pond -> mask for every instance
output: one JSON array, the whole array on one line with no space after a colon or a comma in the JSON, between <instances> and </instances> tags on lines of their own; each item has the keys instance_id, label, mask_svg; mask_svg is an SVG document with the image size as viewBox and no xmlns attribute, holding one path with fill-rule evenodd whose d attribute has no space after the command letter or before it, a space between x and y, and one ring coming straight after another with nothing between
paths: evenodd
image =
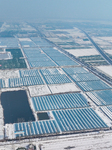
<instances>
[{"instance_id":1,"label":"pond","mask_svg":"<svg viewBox=\"0 0 112 150\"><path fill-rule=\"evenodd\" d=\"M22 122L33 121L35 120L31 109L28 102L28 98L25 90L20 90L18 91L12 91L2 92L1 97L1 103L4 110L4 121L5 125L7 123L13 123Z\"/></svg>"}]
</instances>

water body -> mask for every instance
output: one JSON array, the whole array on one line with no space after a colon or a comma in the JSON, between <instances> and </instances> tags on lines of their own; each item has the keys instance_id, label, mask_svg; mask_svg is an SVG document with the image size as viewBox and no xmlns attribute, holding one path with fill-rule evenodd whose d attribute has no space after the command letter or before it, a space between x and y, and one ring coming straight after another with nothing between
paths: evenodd
<instances>
[{"instance_id":1,"label":"water body","mask_svg":"<svg viewBox=\"0 0 112 150\"><path fill-rule=\"evenodd\" d=\"M41 113L37 113L38 120L49 120L50 119L47 113L45 112Z\"/></svg>"},{"instance_id":2,"label":"water body","mask_svg":"<svg viewBox=\"0 0 112 150\"><path fill-rule=\"evenodd\" d=\"M4 111L4 120L5 124L8 123L13 123L22 122L33 121L35 120L32 112L28 102L28 98L26 92L27 91L21 90L17 91L12 91L2 92L1 97L1 103L3 107Z\"/></svg>"}]
</instances>

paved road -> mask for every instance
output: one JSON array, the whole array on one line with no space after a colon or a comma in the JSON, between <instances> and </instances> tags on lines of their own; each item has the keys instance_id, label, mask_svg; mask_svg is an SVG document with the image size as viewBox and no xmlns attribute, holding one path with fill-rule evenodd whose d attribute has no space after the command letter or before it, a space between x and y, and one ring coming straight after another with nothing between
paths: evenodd
<instances>
[{"instance_id":1,"label":"paved road","mask_svg":"<svg viewBox=\"0 0 112 150\"><path fill-rule=\"evenodd\" d=\"M93 40L86 32L82 30L93 44L99 52L110 65L112 65L112 60L102 51L100 47L98 47L98 46Z\"/></svg>"}]
</instances>

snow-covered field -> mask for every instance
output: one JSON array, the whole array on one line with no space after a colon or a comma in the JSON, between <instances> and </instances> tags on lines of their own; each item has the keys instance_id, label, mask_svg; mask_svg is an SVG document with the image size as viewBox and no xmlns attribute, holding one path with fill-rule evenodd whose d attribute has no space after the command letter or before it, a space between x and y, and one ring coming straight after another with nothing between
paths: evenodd
<instances>
[{"instance_id":1,"label":"snow-covered field","mask_svg":"<svg viewBox=\"0 0 112 150\"><path fill-rule=\"evenodd\" d=\"M28 87L28 88L30 92L31 97L38 96L51 94L51 93L47 85L35 85L37 86L32 86Z\"/></svg>"},{"instance_id":2,"label":"snow-covered field","mask_svg":"<svg viewBox=\"0 0 112 150\"><path fill-rule=\"evenodd\" d=\"M20 42L21 41L31 41L31 39L29 38L18 38Z\"/></svg>"},{"instance_id":3,"label":"snow-covered field","mask_svg":"<svg viewBox=\"0 0 112 150\"><path fill-rule=\"evenodd\" d=\"M53 85L49 85L49 87L50 89L53 94L58 93L72 92L76 92L81 90L74 84L76 83L67 83L65 84Z\"/></svg>"},{"instance_id":4,"label":"snow-covered field","mask_svg":"<svg viewBox=\"0 0 112 150\"><path fill-rule=\"evenodd\" d=\"M77 57L82 56L88 56L95 55L99 55L98 51L95 49L77 49L73 50L67 50L69 53Z\"/></svg>"},{"instance_id":5,"label":"snow-covered field","mask_svg":"<svg viewBox=\"0 0 112 150\"><path fill-rule=\"evenodd\" d=\"M105 50L105 52L111 55L112 55L112 50Z\"/></svg>"},{"instance_id":6,"label":"snow-covered field","mask_svg":"<svg viewBox=\"0 0 112 150\"><path fill-rule=\"evenodd\" d=\"M61 136L49 137L41 139L37 138L33 139L29 139L18 141L14 141L10 142L10 141L6 143L7 142L2 142L0 146L0 150L14 150L20 147L26 147L30 144L32 144L36 146L36 150L40 150L39 146L40 148L41 146L41 150L67 150L65 149L70 150L111 150L112 148L112 131L99 131L101 132L88 133L76 134Z\"/></svg>"},{"instance_id":7,"label":"snow-covered field","mask_svg":"<svg viewBox=\"0 0 112 150\"><path fill-rule=\"evenodd\" d=\"M19 78L20 77L19 72L18 70L0 70L0 78L4 79L13 78Z\"/></svg>"},{"instance_id":8,"label":"snow-covered field","mask_svg":"<svg viewBox=\"0 0 112 150\"><path fill-rule=\"evenodd\" d=\"M97 68L106 74L112 77L112 66L97 66Z\"/></svg>"},{"instance_id":9,"label":"snow-covered field","mask_svg":"<svg viewBox=\"0 0 112 150\"><path fill-rule=\"evenodd\" d=\"M109 37L100 37L100 39L105 40L111 42L112 42L112 37L111 36Z\"/></svg>"}]
</instances>

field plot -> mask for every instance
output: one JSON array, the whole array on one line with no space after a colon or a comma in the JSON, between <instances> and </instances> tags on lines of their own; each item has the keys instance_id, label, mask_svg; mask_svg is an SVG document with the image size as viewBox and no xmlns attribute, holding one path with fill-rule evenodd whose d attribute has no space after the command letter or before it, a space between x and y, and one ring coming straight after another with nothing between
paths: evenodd
<instances>
[{"instance_id":1,"label":"field plot","mask_svg":"<svg viewBox=\"0 0 112 150\"><path fill-rule=\"evenodd\" d=\"M36 86L32 86L28 87L28 88L30 92L31 97L38 96L51 94L51 93L47 85L34 85Z\"/></svg>"},{"instance_id":2,"label":"field plot","mask_svg":"<svg viewBox=\"0 0 112 150\"><path fill-rule=\"evenodd\" d=\"M64 74L64 73L61 69L55 68L51 68L53 69L50 68L48 69L41 69L40 71L44 76L49 75L53 75Z\"/></svg>"},{"instance_id":3,"label":"field plot","mask_svg":"<svg viewBox=\"0 0 112 150\"><path fill-rule=\"evenodd\" d=\"M52 112L62 132L79 132L89 130L100 130L102 128L108 128L108 127L102 120L95 112L92 108L84 108L82 109L78 109L64 110L54 111Z\"/></svg>"},{"instance_id":4,"label":"field plot","mask_svg":"<svg viewBox=\"0 0 112 150\"><path fill-rule=\"evenodd\" d=\"M31 39L37 46L41 47L52 46L51 44L50 44L45 40L39 37L31 37Z\"/></svg>"},{"instance_id":5,"label":"field plot","mask_svg":"<svg viewBox=\"0 0 112 150\"><path fill-rule=\"evenodd\" d=\"M88 73L88 71L82 67L70 67L68 68L63 68L63 69L67 74L71 75L72 74L76 74L81 73L79 74L84 73Z\"/></svg>"},{"instance_id":6,"label":"field plot","mask_svg":"<svg viewBox=\"0 0 112 150\"><path fill-rule=\"evenodd\" d=\"M9 81L8 79L9 86L10 88L15 87L27 86L38 85L44 84L44 83L41 77L39 76L35 77L30 77L16 78L9 78Z\"/></svg>"},{"instance_id":7,"label":"field plot","mask_svg":"<svg viewBox=\"0 0 112 150\"><path fill-rule=\"evenodd\" d=\"M108 116L106 117L109 117L112 121L112 105L108 106L103 106L99 108Z\"/></svg>"},{"instance_id":8,"label":"field plot","mask_svg":"<svg viewBox=\"0 0 112 150\"><path fill-rule=\"evenodd\" d=\"M60 66L75 66L80 65L78 63L74 61L70 58L61 52L53 48L42 48L42 49L54 62Z\"/></svg>"},{"instance_id":9,"label":"field plot","mask_svg":"<svg viewBox=\"0 0 112 150\"><path fill-rule=\"evenodd\" d=\"M72 81L64 74L58 74L60 75L56 75L44 76L44 78L47 84L58 84L67 83L71 83Z\"/></svg>"},{"instance_id":10,"label":"field plot","mask_svg":"<svg viewBox=\"0 0 112 150\"><path fill-rule=\"evenodd\" d=\"M22 77L26 77L37 76L40 76L39 72L37 71L39 70L33 69L31 70L19 70L20 75L21 79Z\"/></svg>"},{"instance_id":11,"label":"field plot","mask_svg":"<svg viewBox=\"0 0 112 150\"><path fill-rule=\"evenodd\" d=\"M71 75L69 76L76 82L90 81L100 80L98 77L91 73L85 73L83 74L82 72L81 74L77 74Z\"/></svg>"},{"instance_id":12,"label":"field plot","mask_svg":"<svg viewBox=\"0 0 112 150\"><path fill-rule=\"evenodd\" d=\"M100 54L96 51L98 50L92 49L80 49L70 50L71 49L67 50L69 53L77 57L87 56L98 55Z\"/></svg>"},{"instance_id":13,"label":"field plot","mask_svg":"<svg viewBox=\"0 0 112 150\"><path fill-rule=\"evenodd\" d=\"M112 105L112 90L104 90L102 91L98 91L88 92L87 94L94 103L99 106L102 105Z\"/></svg>"},{"instance_id":14,"label":"field plot","mask_svg":"<svg viewBox=\"0 0 112 150\"><path fill-rule=\"evenodd\" d=\"M19 78L20 76L19 70L0 70L0 78L4 79L13 78Z\"/></svg>"},{"instance_id":15,"label":"field plot","mask_svg":"<svg viewBox=\"0 0 112 150\"><path fill-rule=\"evenodd\" d=\"M3 51L5 52L0 52L0 60L3 60L12 59L12 56L10 52L7 52Z\"/></svg>"},{"instance_id":16,"label":"field plot","mask_svg":"<svg viewBox=\"0 0 112 150\"><path fill-rule=\"evenodd\" d=\"M92 56L87 56L79 57L79 59L83 62L89 64L87 65L97 66L104 65L108 65L108 64L105 60L101 55L94 55Z\"/></svg>"},{"instance_id":17,"label":"field plot","mask_svg":"<svg viewBox=\"0 0 112 150\"><path fill-rule=\"evenodd\" d=\"M12 59L4 60L0 60L0 69L6 69L21 68L26 68L27 67L24 59L22 53L20 49L6 49L6 52L10 52L12 56Z\"/></svg>"},{"instance_id":18,"label":"field plot","mask_svg":"<svg viewBox=\"0 0 112 150\"><path fill-rule=\"evenodd\" d=\"M112 87L108 85L101 80L96 80L98 81L93 81L81 82L77 82L77 84L83 91L87 91L100 90L111 89Z\"/></svg>"},{"instance_id":19,"label":"field plot","mask_svg":"<svg viewBox=\"0 0 112 150\"><path fill-rule=\"evenodd\" d=\"M76 66L80 65L76 62L71 60L72 61L54 61L60 66Z\"/></svg>"},{"instance_id":20,"label":"field plot","mask_svg":"<svg viewBox=\"0 0 112 150\"><path fill-rule=\"evenodd\" d=\"M37 54L41 54L41 50L38 48L33 48L29 47L31 48L23 48L24 52L27 57L31 55L32 54L33 57L33 54L31 53L34 53L37 55Z\"/></svg>"},{"instance_id":21,"label":"field plot","mask_svg":"<svg viewBox=\"0 0 112 150\"><path fill-rule=\"evenodd\" d=\"M0 88L2 88L6 87L5 82L3 79L0 79Z\"/></svg>"},{"instance_id":22,"label":"field plot","mask_svg":"<svg viewBox=\"0 0 112 150\"><path fill-rule=\"evenodd\" d=\"M92 38L97 44L99 46L102 48L110 46L112 46L111 39L111 37L107 37L105 36L106 37L102 37L98 36L100 37L92 37Z\"/></svg>"},{"instance_id":23,"label":"field plot","mask_svg":"<svg viewBox=\"0 0 112 150\"><path fill-rule=\"evenodd\" d=\"M111 50L104 50L111 58L112 55L112 47L111 45Z\"/></svg>"},{"instance_id":24,"label":"field plot","mask_svg":"<svg viewBox=\"0 0 112 150\"><path fill-rule=\"evenodd\" d=\"M32 97L32 101L35 111L45 111L52 110L63 109L74 108L83 107L87 107L89 106L86 99L82 94L78 93L72 93L68 94L64 94L52 95L46 96L36 97Z\"/></svg>"},{"instance_id":25,"label":"field plot","mask_svg":"<svg viewBox=\"0 0 112 150\"><path fill-rule=\"evenodd\" d=\"M112 79L112 66L97 66L98 70L99 70L105 74L111 77Z\"/></svg>"},{"instance_id":26,"label":"field plot","mask_svg":"<svg viewBox=\"0 0 112 150\"><path fill-rule=\"evenodd\" d=\"M46 135L59 133L59 130L56 124L55 120L47 120L49 121L44 121L32 122L18 123L14 124L15 132L15 137L30 136L40 135L42 136ZM22 130L22 135L21 133Z\"/></svg>"},{"instance_id":27,"label":"field plot","mask_svg":"<svg viewBox=\"0 0 112 150\"><path fill-rule=\"evenodd\" d=\"M11 48L19 48L19 44L17 39L15 38L0 38L0 47Z\"/></svg>"},{"instance_id":28,"label":"field plot","mask_svg":"<svg viewBox=\"0 0 112 150\"><path fill-rule=\"evenodd\" d=\"M51 67L56 66L56 64L50 60L49 61L45 61L31 62L29 63L31 68L38 67Z\"/></svg>"},{"instance_id":29,"label":"field plot","mask_svg":"<svg viewBox=\"0 0 112 150\"><path fill-rule=\"evenodd\" d=\"M67 56L65 55L55 47L51 47L47 48L43 47L45 48L41 48L47 55L52 56L59 56L57 55L63 56Z\"/></svg>"},{"instance_id":30,"label":"field plot","mask_svg":"<svg viewBox=\"0 0 112 150\"><path fill-rule=\"evenodd\" d=\"M17 87L26 86L39 85L44 84L44 83L38 71L39 70L33 69L31 70L19 70L19 73L20 77L18 78L9 78L8 81L8 86L11 87Z\"/></svg>"},{"instance_id":31,"label":"field plot","mask_svg":"<svg viewBox=\"0 0 112 150\"><path fill-rule=\"evenodd\" d=\"M61 84L49 85L48 86L50 90L53 94L58 93L72 92L79 92L80 90L76 85L75 83L63 83L65 84Z\"/></svg>"},{"instance_id":32,"label":"field plot","mask_svg":"<svg viewBox=\"0 0 112 150\"><path fill-rule=\"evenodd\" d=\"M56 64L48 57L47 56L44 52L43 54L43 51L37 48L29 48L31 49L27 48L24 48L23 50L26 56L28 61L31 68L38 67L45 67L56 66Z\"/></svg>"},{"instance_id":33,"label":"field plot","mask_svg":"<svg viewBox=\"0 0 112 150\"><path fill-rule=\"evenodd\" d=\"M32 42L32 40L28 38L19 38L20 43L22 47L34 47L37 46L33 43L35 42Z\"/></svg>"}]
</instances>

